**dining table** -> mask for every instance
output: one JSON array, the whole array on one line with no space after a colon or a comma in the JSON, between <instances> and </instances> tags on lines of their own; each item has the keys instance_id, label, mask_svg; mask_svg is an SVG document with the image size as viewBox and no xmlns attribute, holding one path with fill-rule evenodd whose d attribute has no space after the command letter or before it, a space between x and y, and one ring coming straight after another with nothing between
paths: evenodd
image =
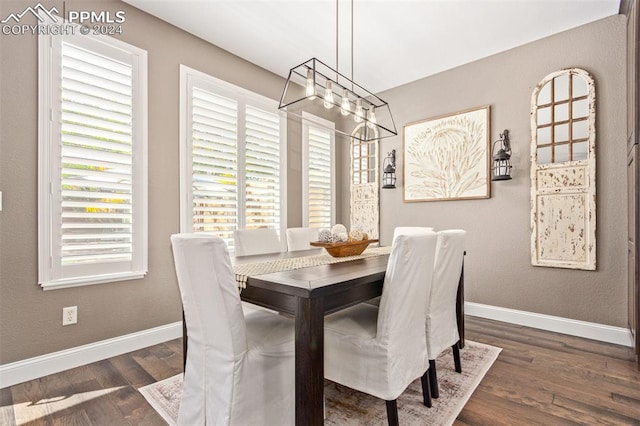
<instances>
[{"instance_id":1,"label":"dining table","mask_svg":"<svg viewBox=\"0 0 640 426\"><path fill-rule=\"evenodd\" d=\"M389 254L384 254L364 256L354 256L339 262L261 273L258 267L258 273L241 276L242 286L240 297L244 301L291 316L295 323L295 424L299 426L324 425L324 360L324 317L330 314L381 295ZM323 248L298 251L237 257L232 258L233 270L242 269L247 270L246 266L280 263L284 260L309 257L328 256ZM460 339L460 348L464 348L464 274L461 270L457 301L457 316ZM183 341L185 355L187 350L186 327L182 327L185 335Z\"/></svg>"}]
</instances>

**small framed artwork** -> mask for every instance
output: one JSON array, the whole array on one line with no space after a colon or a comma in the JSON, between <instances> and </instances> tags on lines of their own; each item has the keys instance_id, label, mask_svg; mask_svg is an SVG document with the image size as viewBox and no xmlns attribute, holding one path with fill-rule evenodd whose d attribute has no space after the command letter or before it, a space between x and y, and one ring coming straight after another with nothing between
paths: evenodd
<instances>
[{"instance_id":1,"label":"small framed artwork","mask_svg":"<svg viewBox=\"0 0 640 426\"><path fill-rule=\"evenodd\" d=\"M405 125L403 129L404 163L404 202L413 202L490 198L490 105L477 108L440 116Z\"/></svg>"}]
</instances>

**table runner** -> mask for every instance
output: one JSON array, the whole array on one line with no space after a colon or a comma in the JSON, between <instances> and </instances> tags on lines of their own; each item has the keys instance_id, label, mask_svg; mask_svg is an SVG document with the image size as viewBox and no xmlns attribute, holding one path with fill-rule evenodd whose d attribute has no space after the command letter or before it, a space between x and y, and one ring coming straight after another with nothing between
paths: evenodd
<instances>
[{"instance_id":1,"label":"table runner","mask_svg":"<svg viewBox=\"0 0 640 426\"><path fill-rule=\"evenodd\" d=\"M384 247L369 247L360 255L341 257L334 257L326 253L317 255L279 259L261 262L240 264L233 267L237 284L240 289L245 288L247 280L249 276L267 274L277 272L330 264L350 261L389 254L392 251L389 245Z\"/></svg>"}]
</instances>

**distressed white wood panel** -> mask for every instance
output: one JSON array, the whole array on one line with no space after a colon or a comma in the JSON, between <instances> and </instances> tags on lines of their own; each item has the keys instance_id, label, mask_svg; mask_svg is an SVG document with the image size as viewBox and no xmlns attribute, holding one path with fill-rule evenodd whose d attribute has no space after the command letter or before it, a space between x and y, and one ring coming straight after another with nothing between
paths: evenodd
<instances>
[{"instance_id":1,"label":"distressed white wood panel","mask_svg":"<svg viewBox=\"0 0 640 426\"><path fill-rule=\"evenodd\" d=\"M367 233L369 238L374 239L379 239L379 185L377 181L372 183L352 185L351 190L351 223L352 227L355 225L359 226L362 232Z\"/></svg>"},{"instance_id":2,"label":"distressed white wood panel","mask_svg":"<svg viewBox=\"0 0 640 426\"><path fill-rule=\"evenodd\" d=\"M586 71L573 68L551 73L540 82L532 94L531 110L531 257L533 265L540 266L592 270L596 270L596 221L595 88L593 80ZM588 102L587 125L588 131L587 138L588 150L586 159L538 164L538 149L540 144L549 143L546 139L538 142L539 126L551 122L554 129L567 124L567 116L546 118L538 122L538 109L550 110L555 108L555 99L561 105L566 98L577 98L578 101L566 103L569 117L585 117L582 112L577 110L578 103ZM557 87L551 88L549 83L558 76L565 81L576 81L568 87L557 86L558 93L562 89L563 95L553 94ZM568 137L572 140L579 138L570 133ZM583 125L585 121L575 120ZM571 112L575 104L576 112ZM572 80L564 78L570 75Z\"/></svg>"},{"instance_id":3,"label":"distressed white wood panel","mask_svg":"<svg viewBox=\"0 0 640 426\"><path fill-rule=\"evenodd\" d=\"M358 178L358 183L354 183L354 152L353 145L360 142L356 139L351 137L350 162L350 220L351 228L357 227L363 232L367 234L370 239L379 239L379 144L376 142L372 144L375 151L375 156L373 160L373 174L367 173L372 179L368 182L362 182ZM354 129L352 134L358 136L358 134L367 131L363 122ZM377 129L374 129L375 134L377 138Z\"/></svg>"}]
</instances>

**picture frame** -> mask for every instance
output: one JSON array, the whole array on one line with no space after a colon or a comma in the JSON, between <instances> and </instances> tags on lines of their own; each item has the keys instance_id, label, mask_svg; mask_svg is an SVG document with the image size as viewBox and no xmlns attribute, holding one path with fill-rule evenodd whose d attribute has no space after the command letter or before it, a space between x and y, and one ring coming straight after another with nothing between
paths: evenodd
<instances>
[{"instance_id":1,"label":"picture frame","mask_svg":"<svg viewBox=\"0 0 640 426\"><path fill-rule=\"evenodd\" d=\"M490 130L490 106L486 105L466 110L439 116L407 124L403 128L404 175L403 194L403 202L412 202L479 199L490 197L490 167L491 163Z\"/></svg>"}]
</instances>

